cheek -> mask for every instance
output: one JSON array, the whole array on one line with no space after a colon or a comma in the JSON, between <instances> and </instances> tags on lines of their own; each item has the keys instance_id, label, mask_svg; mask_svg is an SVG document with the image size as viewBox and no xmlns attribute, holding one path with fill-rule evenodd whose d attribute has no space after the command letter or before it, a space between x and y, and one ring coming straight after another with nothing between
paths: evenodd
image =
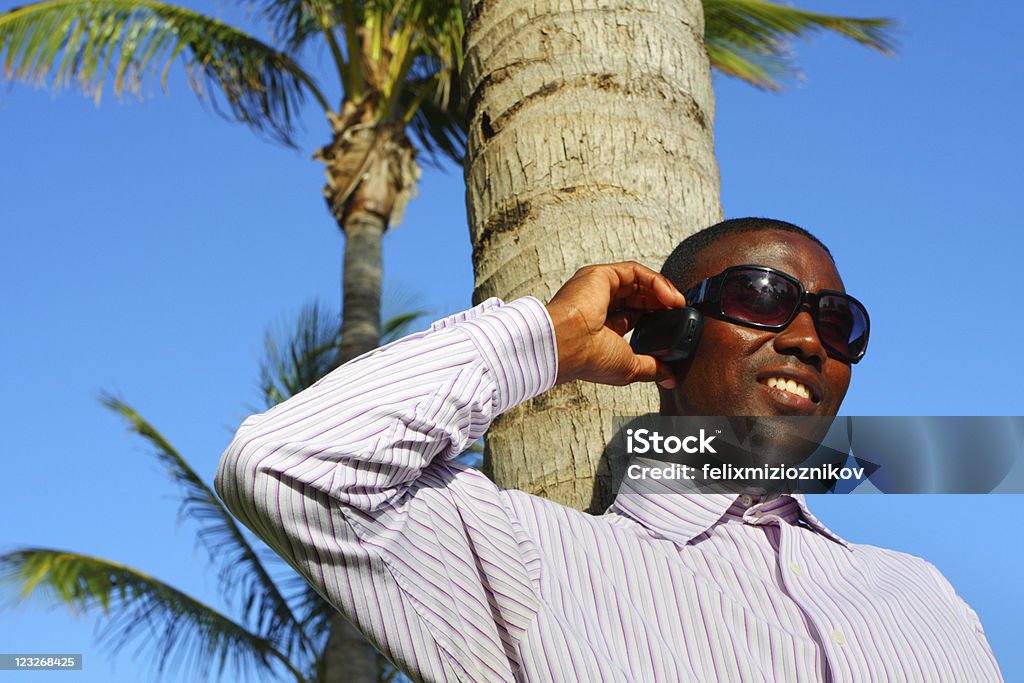
<instances>
[{"instance_id":1,"label":"cheek","mask_svg":"<svg viewBox=\"0 0 1024 683\"><path fill-rule=\"evenodd\" d=\"M735 331L733 344L735 351L737 357L742 357L751 356L763 349L771 349L774 338L777 334L772 331L760 330L739 326L734 326Z\"/></svg>"},{"instance_id":2,"label":"cheek","mask_svg":"<svg viewBox=\"0 0 1024 683\"><path fill-rule=\"evenodd\" d=\"M705 318L704 329L698 351L701 360L707 360L712 356L719 360L726 359L736 360L752 355L771 341L774 333L747 327L713 319Z\"/></svg>"},{"instance_id":3,"label":"cheek","mask_svg":"<svg viewBox=\"0 0 1024 683\"><path fill-rule=\"evenodd\" d=\"M851 378L851 368L844 364L836 361L834 365L826 371L826 376L830 392L834 397L834 402L836 409L840 405L848 390Z\"/></svg>"},{"instance_id":4,"label":"cheek","mask_svg":"<svg viewBox=\"0 0 1024 683\"><path fill-rule=\"evenodd\" d=\"M722 406L734 406L744 395L762 363L754 362L751 358L765 349L771 350L771 333L718 321L713 319L706 329L692 363L690 377L693 383L705 392L707 403L715 405L715 414L731 414L729 409L723 412Z\"/></svg>"}]
</instances>

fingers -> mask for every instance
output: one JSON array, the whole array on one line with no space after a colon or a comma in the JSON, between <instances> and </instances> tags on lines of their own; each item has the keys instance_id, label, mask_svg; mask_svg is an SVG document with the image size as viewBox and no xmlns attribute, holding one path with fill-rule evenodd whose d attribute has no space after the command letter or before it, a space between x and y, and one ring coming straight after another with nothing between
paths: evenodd
<instances>
[{"instance_id":1,"label":"fingers","mask_svg":"<svg viewBox=\"0 0 1024 683\"><path fill-rule=\"evenodd\" d=\"M646 309L685 307L685 298L666 277L636 262L611 263L607 266L618 280L613 283L612 301L617 307L621 306Z\"/></svg>"},{"instance_id":2,"label":"fingers","mask_svg":"<svg viewBox=\"0 0 1024 683\"><path fill-rule=\"evenodd\" d=\"M674 389L676 382L674 373L668 364L649 355L635 355L630 348L632 366L627 383L639 381L654 381L666 389ZM645 311L632 309L616 311L610 314L606 322L607 327L620 337L635 327L639 319Z\"/></svg>"},{"instance_id":3,"label":"fingers","mask_svg":"<svg viewBox=\"0 0 1024 683\"><path fill-rule=\"evenodd\" d=\"M555 331L559 368L556 383L578 379L599 383L620 385L638 381L655 381L667 389L675 386L675 376L666 364L650 356L637 356L621 337L635 326L644 312L685 306L685 299L669 280L660 274L635 262L585 266L560 288L547 306Z\"/></svg>"},{"instance_id":4,"label":"fingers","mask_svg":"<svg viewBox=\"0 0 1024 683\"><path fill-rule=\"evenodd\" d=\"M645 311L662 310L674 307L672 306L663 304L661 300L656 297L648 295L634 295L617 302L621 308L637 309Z\"/></svg>"}]
</instances>

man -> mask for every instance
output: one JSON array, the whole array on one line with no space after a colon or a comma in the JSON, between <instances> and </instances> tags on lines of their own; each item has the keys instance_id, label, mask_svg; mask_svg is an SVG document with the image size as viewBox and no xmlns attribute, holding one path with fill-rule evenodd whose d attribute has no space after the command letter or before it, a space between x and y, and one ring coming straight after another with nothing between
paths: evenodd
<instances>
[{"instance_id":1,"label":"man","mask_svg":"<svg viewBox=\"0 0 1024 683\"><path fill-rule=\"evenodd\" d=\"M483 434L496 415L560 382L576 379L611 384L658 381L664 415L836 415L850 381L853 358L831 330L821 335L820 291L845 289L831 257L821 243L797 226L757 218L716 225L682 243L664 267L668 278L633 262L582 268L546 306L529 297L507 304L492 300L344 365L306 391L243 424L219 464L216 488L234 514L283 556L395 663L417 681L989 681L1002 679L977 617L932 565L912 556L845 542L810 514L802 496L621 494L605 515L593 517L517 491L499 491L483 474L448 462ZM675 365L634 353L623 337L643 312L685 306L680 291L735 266L752 264L780 271L813 295L797 302L782 329L757 328L707 307L702 338L691 358Z\"/></svg>"}]
</instances>

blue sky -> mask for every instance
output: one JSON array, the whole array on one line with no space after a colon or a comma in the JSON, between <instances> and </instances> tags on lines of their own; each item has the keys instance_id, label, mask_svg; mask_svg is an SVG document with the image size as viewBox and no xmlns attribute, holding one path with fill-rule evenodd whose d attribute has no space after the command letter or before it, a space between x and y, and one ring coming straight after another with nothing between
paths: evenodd
<instances>
[{"instance_id":1,"label":"blue sky","mask_svg":"<svg viewBox=\"0 0 1024 683\"><path fill-rule=\"evenodd\" d=\"M71 549L135 566L223 609L190 522L176 523L177 493L141 440L95 400L101 389L117 393L157 426L208 482L236 426L258 406L257 363L266 326L291 320L302 304L315 297L338 307L342 238L319 196L324 174L309 154L327 139L327 123L310 107L299 151L272 145L200 106L179 75L165 97L155 86L142 102L106 97L100 107L73 91L58 96L17 83L0 91L0 303L6 388L0 395L2 453L0 549L34 545ZM835 254L849 291L868 304L873 324L871 349L855 375L843 412L860 415L1024 415L1024 364L1019 353L1024 327L1019 316L1021 222L1016 207L1024 145L1018 124L1024 63L1006 29L1024 21L1020 5L875 1L858 3L800 2L809 9L896 17L901 23L899 56L890 59L827 36L796 46L805 77L777 96L717 78L716 144L726 216L763 215L790 220L819 234ZM1022 496L839 496L811 501L820 519L849 539L921 555L936 564L978 612L1007 680L1024 680L1024 653L1018 648L1023 534L1014 526L1024 513ZM403 223L385 238L385 287L391 311L426 307L437 317L469 306L473 279L461 172L428 170ZM32 680L131 681L149 678L129 650L114 658L94 644L92 618L74 619L36 604L0 612L0 652L84 652L85 672L35 675ZM210 5L196 6L233 20L239 13ZM186 681L190 676L171 672L163 680Z\"/></svg>"}]
</instances>

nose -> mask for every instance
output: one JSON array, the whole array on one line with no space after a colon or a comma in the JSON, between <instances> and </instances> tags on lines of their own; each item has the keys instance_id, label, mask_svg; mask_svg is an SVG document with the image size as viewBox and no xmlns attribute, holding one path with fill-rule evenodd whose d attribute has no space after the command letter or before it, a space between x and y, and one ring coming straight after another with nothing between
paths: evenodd
<instances>
[{"instance_id":1,"label":"nose","mask_svg":"<svg viewBox=\"0 0 1024 683\"><path fill-rule=\"evenodd\" d=\"M808 310L803 309L786 328L777 333L774 340L774 347L777 352L783 355L795 355L803 362L811 365L820 371L828 354L822 344L815 328L812 316Z\"/></svg>"}]
</instances>

